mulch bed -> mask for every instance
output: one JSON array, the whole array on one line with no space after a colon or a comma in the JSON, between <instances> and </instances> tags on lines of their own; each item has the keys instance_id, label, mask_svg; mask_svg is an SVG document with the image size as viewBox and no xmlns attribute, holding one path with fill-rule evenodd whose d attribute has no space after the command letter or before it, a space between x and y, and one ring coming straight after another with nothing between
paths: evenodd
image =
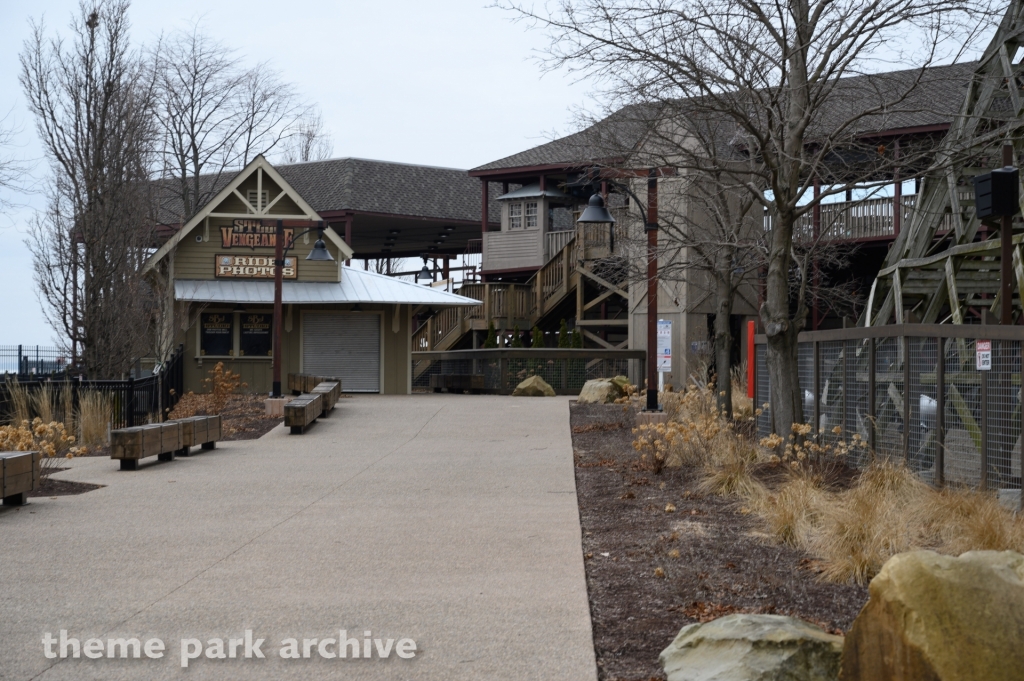
<instances>
[{"instance_id":1,"label":"mulch bed","mask_svg":"<svg viewBox=\"0 0 1024 681\"><path fill-rule=\"evenodd\" d=\"M233 441L258 439L283 422L283 417L270 417L266 416L265 400L267 395L261 394L232 395L222 415L223 440Z\"/></svg>"},{"instance_id":2,"label":"mulch bed","mask_svg":"<svg viewBox=\"0 0 1024 681\"><path fill-rule=\"evenodd\" d=\"M69 481L65 480L51 479L48 475L59 471L68 470L65 468L54 468L42 472L40 482L38 488L28 493L27 497L50 497L74 495L80 494L104 487L104 485L93 484Z\"/></svg>"},{"instance_id":3,"label":"mulch bed","mask_svg":"<svg viewBox=\"0 0 1024 681\"><path fill-rule=\"evenodd\" d=\"M657 657L684 625L713 619L735 612L770 613L797 616L838 634L847 630L867 599L867 588L820 582L806 553L775 543L762 533L757 519L742 512L735 500L697 494L698 475L691 469L664 469L658 476L638 465L639 455L632 449L633 412L620 405L571 405L576 480L596 655L600 681L646 681L665 678ZM665 512L668 504L675 505L675 512Z\"/></svg>"}]
</instances>

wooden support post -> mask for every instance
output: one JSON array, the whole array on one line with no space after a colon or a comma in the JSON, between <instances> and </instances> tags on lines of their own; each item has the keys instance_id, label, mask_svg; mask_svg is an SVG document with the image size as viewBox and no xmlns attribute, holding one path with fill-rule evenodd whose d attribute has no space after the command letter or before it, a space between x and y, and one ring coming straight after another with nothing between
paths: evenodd
<instances>
[{"instance_id":1,"label":"wooden support post","mask_svg":"<svg viewBox=\"0 0 1024 681\"><path fill-rule=\"evenodd\" d=\"M273 326L272 353L272 392L271 397L277 398L281 397L282 325L282 298L284 259L284 244L285 234L282 220L276 220L274 285ZM346 234L350 238L350 217L346 223Z\"/></svg>"},{"instance_id":2,"label":"wooden support post","mask_svg":"<svg viewBox=\"0 0 1024 681\"><path fill-rule=\"evenodd\" d=\"M486 233L488 230L489 218L489 183L485 178L481 178L482 195L481 202L481 229L482 233Z\"/></svg>"},{"instance_id":3,"label":"wooden support post","mask_svg":"<svg viewBox=\"0 0 1024 681\"><path fill-rule=\"evenodd\" d=\"M937 487L943 487L945 483L944 468L944 433L945 393L945 339L941 337L937 339L936 388L936 445L934 471L934 480Z\"/></svg>"},{"instance_id":4,"label":"wooden support post","mask_svg":"<svg viewBox=\"0 0 1024 681\"><path fill-rule=\"evenodd\" d=\"M657 207L657 170L651 168L648 179L647 196L648 201L646 230L647 234L647 346L646 370L647 376L646 411L658 411L657 364L657 351L656 347L658 304L657 298L658 278L658 258L657 254L658 238Z\"/></svg>"},{"instance_id":5,"label":"wooden support post","mask_svg":"<svg viewBox=\"0 0 1024 681\"><path fill-rule=\"evenodd\" d=\"M899 236L901 228L902 208L902 181L900 178L899 168L894 168L894 192L893 215L893 222L894 236ZM894 158L898 160L900 156L900 144L898 138L894 143Z\"/></svg>"},{"instance_id":6,"label":"wooden support post","mask_svg":"<svg viewBox=\"0 0 1024 681\"><path fill-rule=\"evenodd\" d=\"M344 239L346 244L351 248L352 246L352 230L353 216L349 215L345 217L344 228ZM345 263L347 267L351 264L351 260L347 259Z\"/></svg>"},{"instance_id":7,"label":"wooden support post","mask_svg":"<svg viewBox=\"0 0 1024 681\"><path fill-rule=\"evenodd\" d=\"M1012 262L1013 255L1012 234L1012 216L1003 216L1001 220L1000 237L1000 284L1001 306L1000 324L1007 325L1012 324L1012 297L1014 280ZM1013 165L1013 146L1005 143L1002 150L1002 157L1004 168Z\"/></svg>"}]
</instances>

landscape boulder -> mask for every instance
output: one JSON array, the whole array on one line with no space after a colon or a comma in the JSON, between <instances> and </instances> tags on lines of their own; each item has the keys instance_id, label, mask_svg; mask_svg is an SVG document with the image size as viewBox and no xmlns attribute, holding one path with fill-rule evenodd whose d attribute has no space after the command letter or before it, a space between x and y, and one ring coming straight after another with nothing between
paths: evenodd
<instances>
[{"instance_id":1,"label":"landscape boulder","mask_svg":"<svg viewBox=\"0 0 1024 681\"><path fill-rule=\"evenodd\" d=\"M610 380L620 387L624 394L627 390L627 387L631 385L630 381L628 377L621 375L617 375Z\"/></svg>"},{"instance_id":2,"label":"landscape boulder","mask_svg":"<svg viewBox=\"0 0 1024 681\"><path fill-rule=\"evenodd\" d=\"M899 554L888 560L870 584L868 601L846 637L840 678L846 681L882 681L910 679L917 681L1007 681L1024 679L1024 556L1014 552L976 551L953 557L922 550Z\"/></svg>"},{"instance_id":3,"label":"landscape boulder","mask_svg":"<svg viewBox=\"0 0 1024 681\"><path fill-rule=\"evenodd\" d=\"M603 378L588 380L584 385L577 400L578 404L601 404L612 403L617 399L622 397L625 393L622 387L612 379Z\"/></svg>"},{"instance_id":4,"label":"landscape boulder","mask_svg":"<svg viewBox=\"0 0 1024 681\"><path fill-rule=\"evenodd\" d=\"M513 396L555 396L555 392L551 386L539 376L534 375L527 378L518 385L513 392Z\"/></svg>"},{"instance_id":5,"label":"landscape boulder","mask_svg":"<svg viewBox=\"0 0 1024 681\"><path fill-rule=\"evenodd\" d=\"M837 679L844 638L826 633L816 626L798 619L779 615L733 614L702 624L692 624L684 627L659 657L668 681L827 681Z\"/></svg>"}]
</instances>

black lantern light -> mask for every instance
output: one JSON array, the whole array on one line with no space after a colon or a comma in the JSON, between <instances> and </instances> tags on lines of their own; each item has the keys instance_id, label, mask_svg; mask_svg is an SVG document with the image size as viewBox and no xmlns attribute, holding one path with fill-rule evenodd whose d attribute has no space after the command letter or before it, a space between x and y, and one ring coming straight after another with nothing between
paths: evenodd
<instances>
[{"instance_id":1,"label":"black lantern light","mask_svg":"<svg viewBox=\"0 0 1024 681\"><path fill-rule=\"evenodd\" d=\"M607 209L603 198L598 192L591 196L587 207L583 212L577 222L583 224L611 224L615 223L615 219Z\"/></svg>"},{"instance_id":2,"label":"black lantern light","mask_svg":"<svg viewBox=\"0 0 1024 681\"><path fill-rule=\"evenodd\" d=\"M318 232L318 238L309 254L307 255L306 260L313 261L333 261L334 259L330 254L323 239L323 231L321 228Z\"/></svg>"},{"instance_id":3,"label":"black lantern light","mask_svg":"<svg viewBox=\"0 0 1024 681\"><path fill-rule=\"evenodd\" d=\"M432 282L433 278L433 272L428 268L427 261L428 256L425 254L422 255L423 262L423 266L421 270L416 277L417 280L426 280Z\"/></svg>"}]
</instances>

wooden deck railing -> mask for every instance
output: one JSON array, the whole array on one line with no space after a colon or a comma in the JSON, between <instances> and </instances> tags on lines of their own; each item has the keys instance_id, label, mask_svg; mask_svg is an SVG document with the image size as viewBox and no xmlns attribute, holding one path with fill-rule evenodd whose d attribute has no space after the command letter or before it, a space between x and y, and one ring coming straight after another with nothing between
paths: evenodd
<instances>
[{"instance_id":1,"label":"wooden deck railing","mask_svg":"<svg viewBox=\"0 0 1024 681\"><path fill-rule=\"evenodd\" d=\"M894 202L893 198L878 198L859 201L827 203L821 205L820 216L820 229L824 240L841 241L852 241L895 236L894 222L893 218ZM806 240L814 238L814 221L812 212L808 212L797 220L794 231L796 238ZM916 194L902 197L903 212L901 218L901 227L908 227L916 202ZM953 214L945 214L942 218L941 232L953 228ZM769 214L764 215L764 227L767 232L772 228L773 217ZM973 192L960 192L960 201L973 201Z\"/></svg>"},{"instance_id":2,"label":"wooden deck railing","mask_svg":"<svg viewBox=\"0 0 1024 681\"><path fill-rule=\"evenodd\" d=\"M545 262L556 255L575 237L575 230L565 230L561 231L548 232L546 236Z\"/></svg>"}]
</instances>

